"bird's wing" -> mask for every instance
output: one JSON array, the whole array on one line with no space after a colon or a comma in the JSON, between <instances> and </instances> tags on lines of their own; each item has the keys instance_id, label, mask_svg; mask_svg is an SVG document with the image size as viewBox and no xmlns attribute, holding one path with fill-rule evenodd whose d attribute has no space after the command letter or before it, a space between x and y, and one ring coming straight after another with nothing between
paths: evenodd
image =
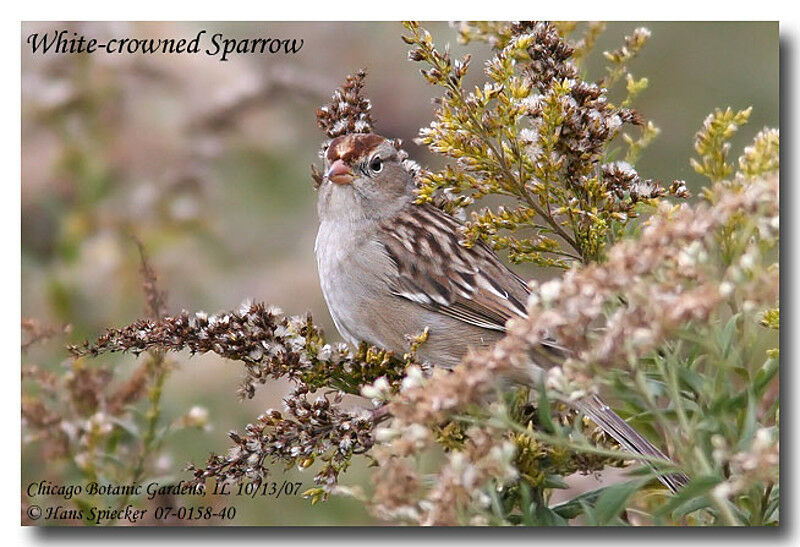
<instances>
[{"instance_id":1,"label":"bird's wing","mask_svg":"<svg viewBox=\"0 0 800 547\"><path fill-rule=\"evenodd\" d=\"M527 314L525 306L529 292L525 282L505 266L487 246L479 242L469 249L459 243L459 223L452 217L434 207L410 205L396 216L382 224L382 242L388 255L397 267L388 281L394 295L410 300L426 308L476 326L504 332L506 320L516 316L523 317Z\"/></svg>"},{"instance_id":2,"label":"bird's wing","mask_svg":"<svg viewBox=\"0 0 800 547\"><path fill-rule=\"evenodd\" d=\"M412 301L426 308L476 326L503 332L508 318L526 316L525 304L530 293L525 282L505 266L489 248L479 243L468 249L459 243L458 222L444 212L429 206L411 206L390 221L383 222L383 245L398 269L388 281L395 295ZM595 396L571 403L591 419L625 449L633 453L668 460L665 455ZM539 367L547 368L562 361L570 352L550 338L542 340L539 346L531 349L533 359ZM688 478L680 472L659 473L659 479L675 493L688 482Z\"/></svg>"},{"instance_id":3,"label":"bird's wing","mask_svg":"<svg viewBox=\"0 0 800 547\"><path fill-rule=\"evenodd\" d=\"M528 288L524 281L506 267L488 247L479 243L468 249L459 243L458 222L444 212L429 206L421 206L414 209L406 209L391 221L383 224L384 244L387 253L397 266L396 274L389 282L395 295L412 301L426 308L476 326L504 332L506 320L515 316L525 317ZM641 435L596 396L591 396L572 403L627 450L633 453L666 460L667 456ZM539 367L549 368L571 353L551 339L544 339L538 347L531 349L533 359ZM659 479L675 493L688 482L688 478L680 472L659 473Z\"/></svg>"}]
</instances>

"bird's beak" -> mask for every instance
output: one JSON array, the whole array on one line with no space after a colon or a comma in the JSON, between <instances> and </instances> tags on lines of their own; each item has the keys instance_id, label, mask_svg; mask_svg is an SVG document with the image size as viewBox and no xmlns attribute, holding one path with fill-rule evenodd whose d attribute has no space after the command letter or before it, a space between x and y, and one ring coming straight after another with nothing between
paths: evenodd
<instances>
[{"instance_id":1,"label":"bird's beak","mask_svg":"<svg viewBox=\"0 0 800 547\"><path fill-rule=\"evenodd\" d=\"M343 185L351 183L354 177L354 174L350 167L340 159L337 159L328 170L325 175L329 180L337 184Z\"/></svg>"}]
</instances>

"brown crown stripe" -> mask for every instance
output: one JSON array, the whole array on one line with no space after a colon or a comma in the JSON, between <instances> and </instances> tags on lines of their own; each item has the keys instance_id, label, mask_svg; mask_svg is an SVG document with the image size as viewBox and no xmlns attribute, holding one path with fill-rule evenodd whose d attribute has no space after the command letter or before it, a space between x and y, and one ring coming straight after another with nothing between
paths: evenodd
<instances>
[{"instance_id":1,"label":"brown crown stripe","mask_svg":"<svg viewBox=\"0 0 800 547\"><path fill-rule=\"evenodd\" d=\"M335 138L331 143L327 152L327 158L331 164L339 158L346 163L350 163L354 160L363 157L370 151L386 140L382 137L375 134L349 134Z\"/></svg>"}]
</instances>

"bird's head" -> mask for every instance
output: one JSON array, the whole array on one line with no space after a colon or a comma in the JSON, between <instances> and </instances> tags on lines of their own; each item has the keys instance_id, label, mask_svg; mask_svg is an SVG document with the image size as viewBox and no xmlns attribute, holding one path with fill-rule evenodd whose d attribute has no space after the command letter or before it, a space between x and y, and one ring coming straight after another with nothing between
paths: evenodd
<instances>
[{"instance_id":1,"label":"bird's head","mask_svg":"<svg viewBox=\"0 0 800 547\"><path fill-rule=\"evenodd\" d=\"M324 155L324 175L319 188L318 211L321 220L337 220L367 218L379 218L393 213L410 201L414 184L414 172L400 147L400 142L371 133L352 133L336 137L329 145Z\"/></svg>"}]
</instances>

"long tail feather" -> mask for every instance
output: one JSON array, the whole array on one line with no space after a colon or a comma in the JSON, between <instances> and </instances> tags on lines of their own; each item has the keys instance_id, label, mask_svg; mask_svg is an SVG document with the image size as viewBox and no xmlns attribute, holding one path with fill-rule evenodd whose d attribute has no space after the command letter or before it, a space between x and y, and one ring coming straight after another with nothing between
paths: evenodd
<instances>
[{"instance_id":1,"label":"long tail feather","mask_svg":"<svg viewBox=\"0 0 800 547\"><path fill-rule=\"evenodd\" d=\"M575 405L578 410L582 412L613 438L625 449L632 453L661 459L669 461L668 457L646 439L602 401L599 397L594 396L578 401ZM679 490L688 483L689 478L681 473L672 473L668 474L659 474L658 479L674 493Z\"/></svg>"},{"instance_id":2,"label":"long tail feather","mask_svg":"<svg viewBox=\"0 0 800 547\"><path fill-rule=\"evenodd\" d=\"M593 395L572 403L575 408L583 413L609 435L619 443L621 447L631 453L671 461L668 457L633 428L598 397ZM570 351L554 342L549 340L530 350L531 366L519 380L534 388L540 385L544 378L544 370L560 364ZM660 481L674 493L687 484L689 479L685 474L674 473L662 473L658 475ZM647 464L656 471L655 466L652 462Z\"/></svg>"}]
</instances>

